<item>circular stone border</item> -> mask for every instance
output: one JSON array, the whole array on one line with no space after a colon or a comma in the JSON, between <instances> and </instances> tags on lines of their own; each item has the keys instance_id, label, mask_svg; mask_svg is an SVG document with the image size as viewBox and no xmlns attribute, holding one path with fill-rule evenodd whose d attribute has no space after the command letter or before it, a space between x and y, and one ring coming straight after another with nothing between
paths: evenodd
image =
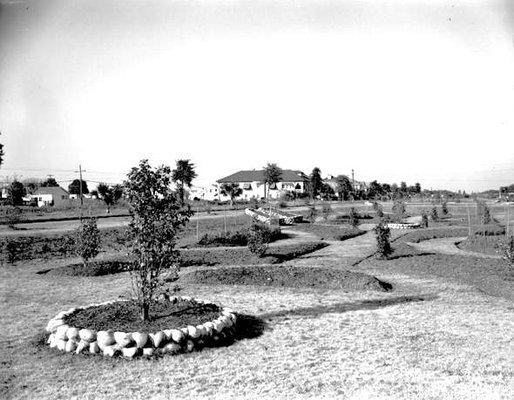
<instances>
[{"instance_id":1,"label":"circular stone border","mask_svg":"<svg viewBox=\"0 0 514 400\"><path fill-rule=\"evenodd\" d=\"M210 343L214 344L234 339L235 333L236 315L234 311L229 308L220 308L220 316L214 320L194 326L190 325L180 328L175 327L158 331L153 333L141 332L128 332L114 331L110 329L97 331L85 328L81 329L66 324L66 317L87 308L121 302L119 301L108 301L101 303L97 303L84 307L71 308L66 311L61 311L49 321L45 329L49 336L47 342L49 346L68 353L101 355L110 357L121 356L130 359L140 356L149 356L164 354L177 354L199 350ZM182 300L189 301L194 301L199 304L212 305L216 304L186 296L173 297L166 301Z\"/></svg>"}]
</instances>

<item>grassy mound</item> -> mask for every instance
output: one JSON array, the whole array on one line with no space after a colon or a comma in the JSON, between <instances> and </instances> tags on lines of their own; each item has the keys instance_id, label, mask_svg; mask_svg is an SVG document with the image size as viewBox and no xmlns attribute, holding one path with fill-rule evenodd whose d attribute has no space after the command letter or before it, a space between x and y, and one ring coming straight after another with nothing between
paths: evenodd
<instances>
[{"instance_id":1,"label":"grassy mound","mask_svg":"<svg viewBox=\"0 0 514 400\"><path fill-rule=\"evenodd\" d=\"M123 259L113 259L111 260L95 261L86 266L82 263L75 263L52 269L38 272L38 274L47 274L53 276L99 276L113 274L128 271L130 270L132 264L130 261Z\"/></svg>"},{"instance_id":2,"label":"grassy mound","mask_svg":"<svg viewBox=\"0 0 514 400\"><path fill-rule=\"evenodd\" d=\"M92 307L82 310L66 318L66 323L71 326L96 330L104 330L109 329L126 332L138 331L145 332L155 332L160 330L177 328L204 323L215 319L221 315L221 311L219 307L213 304L200 304L193 300L178 299L174 301L166 301L154 302L150 309L150 321L141 321L137 303L133 301L125 301L104 305Z\"/></svg>"},{"instance_id":3,"label":"grassy mound","mask_svg":"<svg viewBox=\"0 0 514 400\"><path fill-rule=\"evenodd\" d=\"M180 278L180 283L210 284L208 285L224 284L299 287L311 287L327 289L369 290L380 291L387 291L391 289L391 285L367 274L330 268L321 268L286 266L245 266L241 267L203 268L188 272Z\"/></svg>"}]
</instances>

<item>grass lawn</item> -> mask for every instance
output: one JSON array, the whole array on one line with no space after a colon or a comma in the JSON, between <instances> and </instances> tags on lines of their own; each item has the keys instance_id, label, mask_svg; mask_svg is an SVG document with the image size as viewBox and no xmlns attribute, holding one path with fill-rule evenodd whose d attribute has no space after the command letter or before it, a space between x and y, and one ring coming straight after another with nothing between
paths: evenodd
<instances>
[{"instance_id":1,"label":"grass lawn","mask_svg":"<svg viewBox=\"0 0 514 400\"><path fill-rule=\"evenodd\" d=\"M2 397L67 399L76 396L83 398L132 398L237 397L290 398L320 396L346 398L512 398L514 394L513 346L514 304L506 298L488 296L461 279L456 267L466 268L466 260L457 258L450 265L447 258L432 261L439 269L429 270L426 256L413 258L420 264L413 264L411 257L391 261L369 260L359 264L359 271L373 274L394 284L395 290L387 293L299 288L226 285L184 285L180 294L198 296L255 317L263 323L263 332L256 337L239 341L229 347L206 349L200 352L153 360L127 360L65 355L34 345L34 340L49 319L59 311L74 306L115 299L131 292L127 273L98 277L55 277L35 274L38 270L51 268L70 260L27 261L5 266L0 271L2 310L0 364L2 368ZM445 265L456 274L451 280L442 272Z\"/></svg>"}]
</instances>

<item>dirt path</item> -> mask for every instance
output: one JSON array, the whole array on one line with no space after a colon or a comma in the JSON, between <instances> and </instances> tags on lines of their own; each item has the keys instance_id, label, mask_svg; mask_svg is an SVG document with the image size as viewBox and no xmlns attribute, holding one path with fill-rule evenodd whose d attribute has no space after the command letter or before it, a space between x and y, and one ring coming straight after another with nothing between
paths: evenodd
<instances>
[{"instance_id":1,"label":"dirt path","mask_svg":"<svg viewBox=\"0 0 514 400\"><path fill-rule=\"evenodd\" d=\"M466 239L466 237L453 237L449 238L442 238L434 239L423 241L419 243L406 243L409 245L420 251L425 252L433 252L442 254L455 255L483 258L494 259L499 259L502 257L495 255L490 255L477 252L466 251L458 248L456 244Z\"/></svg>"}]
</instances>

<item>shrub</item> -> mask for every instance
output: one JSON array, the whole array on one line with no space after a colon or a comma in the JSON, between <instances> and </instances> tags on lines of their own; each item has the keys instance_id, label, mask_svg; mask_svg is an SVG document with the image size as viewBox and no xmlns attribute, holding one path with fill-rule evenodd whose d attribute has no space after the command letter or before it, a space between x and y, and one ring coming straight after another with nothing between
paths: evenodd
<instances>
[{"instance_id":1,"label":"shrub","mask_svg":"<svg viewBox=\"0 0 514 400\"><path fill-rule=\"evenodd\" d=\"M514 236L509 236L509 237L505 242L500 244L500 252L502 257L507 263L510 269L514 269Z\"/></svg>"},{"instance_id":2,"label":"shrub","mask_svg":"<svg viewBox=\"0 0 514 400\"><path fill-rule=\"evenodd\" d=\"M434 205L431 210L430 216L433 221L438 221L439 219L438 212L436 206Z\"/></svg>"},{"instance_id":3,"label":"shrub","mask_svg":"<svg viewBox=\"0 0 514 400\"><path fill-rule=\"evenodd\" d=\"M315 222L315 221L317 214L317 210L314 204L309 206L308 218L310 222Z\"/></svg>"},{"instance_id":4,"label":"shrub","mask_svg":"<svg viewBox=\"0 0 514 400\"><path fill-rule=\"evenodd\" d=\"M11 263L17 260L19 256L20 250L19 245L18 247L17 241L10 238L3 238L1 242L2 263L5 262Z\"/></svg>"},{"instance_id":5,"label":"shrub","mask_svg":"<svg viewBox=\"0 0 514 400\"><path fill-rule=\"evenodd\" d=\"M380 222L374 229L376 235L377 245L377 251L378 255L382 258L387 258L392 253L392 249L390 243L390 229L386 227L384 223Z\"/></svg>"},{"instance_id":6,"label":"shrub","mask_svg":"<svg viewBox=\"0 0 514 400\"><path fill-rule=\"evenodd\" d=\"M484 202L483 204L481 217L481 221L483 225L486 225L491 223L492 221L489 208Z\"/></svg>"},{"instance_id":7,"label":"shrub","mask_svg":"<svg viewBox=\"0 0 514 400\"><path fill-rule=\"evenodd\" d=\"M16 224L20 223L22 219L22 210L18 207L9 207L6 211L6 223L8 227L12 229L16 229Z\"/></svg>"},{"instance_id":8,"label":"shrub","mask_svg":"<svg viewBox=\"0 0 514 400\"><path fill-rule=\"evenodd\" d=\"M251 234L248 240L248 248L251 253L255 254L259 257L263 257L267 250L268 246L265 240L265 234L263 229L260 229L258 224L254 224L251 230Z\"/></svg>"},{"instance_id":9,"label":"shrub","mask_svg":"<svg viewBox=\"0 0 514 400\"><path fill-rule=\"evenodd\" d=\"M78 255L82 257L84 266L88 265L89 260L97 256L99 252L101 244L100 236L100 232L97 226L96 218L88 218L82 220L77 232L76 250Z\"/></svg>"},{"instance_id":10,"label":"shrub","mask_svg":"<svg viewBox=\"0 0 514 400\"><path fill-rule=\"evenodd\" d=\"M402 220L405 214L406 207L404 202L398 199L394 201L392 209L395 216L395 220L399 221L398 222Z\"/></svg>"},{"instance_id":11,"label":"shrub","mask_svg":"<svg viewBox=\"0 0 514 400\"><path fill-rule=\"evenodd\" d=\"M349 220L349 224L354 228L356 228L359 224L359 216L355 208L353 207L352 206L349 210L348 218Z\"/></svg>"},{"instance_id":12,"label":"shrub","mask_svg":"<svg viewBox=\"0 0 514 400\"><path fill-rule=\"evenodd\" d=\"M248 243L248 239L249 235L248 230L236 230L238 231L219 233L221 234L204 234L198 242L198 245L203 246L246 246Z\"/></svg>"},{"instance_id":13,"label":"shrub","mask_svg":"<svg viewBox=\"0 0 514 400\"><path fill-rule=\"evenodd\" d=\"M328 203L323 203L322 206L322 210L321 210L323 218L326 221L332 213L332 209L330 204Z\"/></svg>"},{"instance_id":14,"label":"shrub","mask_svg":"<svg viewBox=\"0 0 514 400\"><path fill-rule=\"evenodd\" d=\"M281 199L278 203L278 207L281 208L286 208L287 206L287 202L282 200Z\"/></svg>"},{"instance_id":15,"label":"shrub","mask_svg":"<svg viewBox=\"0 0 514 400\"><path fill-rule=\"evenodd\" d=\"M421 213L421 227L424 228L428 228L428 215L426 211L424 209Z\"/></svg>"},{"instance_id":16,"label":"shrub","mask_svg":"<svg viewBox=\"0 0 514 400\"><path fill-rule=\"evenodd\" d=\"M447 216L449 214L448 205L447 207L447 202L446 200L442 202L442 214L443 216Z\"/></svg>"}]
</instances>

